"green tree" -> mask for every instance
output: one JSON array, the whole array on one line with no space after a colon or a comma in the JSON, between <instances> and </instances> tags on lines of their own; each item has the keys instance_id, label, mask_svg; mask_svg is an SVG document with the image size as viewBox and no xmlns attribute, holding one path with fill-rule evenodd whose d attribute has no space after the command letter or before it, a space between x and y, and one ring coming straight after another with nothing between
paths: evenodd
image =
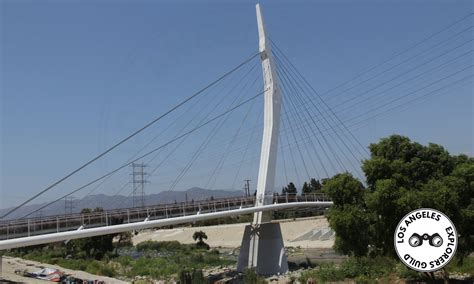
<instances>
[{"instance_id":1,"label":"green tree","mask_svg":"<svg viewBox=\"0 0 474 284\"><path fill-rule=\"evenodd\" d=\"M393 232L400 219L409 212L418 208L427 207L433 208L445 213L454 223L460 236L457 253L461 259L473 251L474 219L474 158L463 155L455 156L450 155L442 146L434 144L424 146L405 137L397 135L393 135L369 146L371 154L370 159L364 160L362 168L366 176L367 188L364 190L360 182L348 174L338 175L324 182L324 190L333 200L334 204L329 213L330 226L336 230L336 248L346 253L357 255L364 254L363 248L369 245L371 254L395 255L393 247Z\"/></svg>"},{"instance_id":2,"label":"green tree","mask_svg":"<svg viewBox=\"0 0 474 284\"><path fill-rule=\"evenodd\" d=\"M93 258L99 260L103 258L107 253L112 252L114 248L113 241L115 234L109 234L111 235L106 235L87 238L73 240L67 243L67 249L69 253L76 257L81 258Z\"/></svg>"},{"instance_id":3,"label":"green tree","mask_svg":"<svg viewBox=\"0 0 474 284\"><path fill-rule=\"evenodd\" d=\"M204 238L205 239L207 240L208 238L205 232L201 231L196 231L195 233L194 231L193 237L194 241L197 241L197 244L196 244L198 247L202 247L208 249L209 249L209 245L208 244L204 242Z\"/></svg>"},{"instance_id":4,"label":"green tree","mask_svg":"<svg viewBox=\"0 0 474 284\"><path fill-rule=\"evenodd\" d=\"M310 180L310 184L311 192L313 193L317 193L321 191L322 189L322 185L320 181L315 179L316 178L311 178Z\"/></svg>"},{"instance_id":5,"label":"green tree","mask_svg":"<svg viewBox=\"0 0 474 284\"><path fill-rule=\"evenodd\" d=\"M363 200L364 194L364 188L361 182L348 173L339 174L328 180L325 185L324 190L332 199L334 203L333 207L330 209L328 217L329 223L332 229L336 232L335 249L341 253L358 256L366 255L368 251L369 240L369 236L366 230L370 223L370 218L366 212Z\"/></svg>"},{"instance_id":6,"label":"green tree","mask_svg":"<svg viewBox=\"0 0 474 284\"><path fill-rule=\"evenodd\" d=\"M80 213L83 214L87 214L92 212L93 211L89 208L83 208Z\"/></svg>"},{"instance_id":7,"label":"green tree","mask_svg":"<svg viewBox=\"0 0 474 284\"><path fill-rule=\"evenodd\" d=\"M286 193L290 195L296 195L297 193L297 189L293 182L290 182L286 188Z\"/></svg>"},{"instance_id":8,"label":"green tree","mask_svg":"<svg viewBox=\"0 0 474 284\"><path fill-rule=\"evenodd\" d=\"M133 244L132 240L133 234L129 231L127 232L123 232L118 234L117 237L117 247L133 246Z\"/></svg>"},{"instance_id":9,"label":"green tree","mask_svg":"<svg viewBox=\"0 0 474 284\"><path fill-rule=\"evenodd\" d=\"M305 181L302 187L302 195L309 194L311 193L311 189L310 185L306 182Z\"/></svg>"}]
</instances>

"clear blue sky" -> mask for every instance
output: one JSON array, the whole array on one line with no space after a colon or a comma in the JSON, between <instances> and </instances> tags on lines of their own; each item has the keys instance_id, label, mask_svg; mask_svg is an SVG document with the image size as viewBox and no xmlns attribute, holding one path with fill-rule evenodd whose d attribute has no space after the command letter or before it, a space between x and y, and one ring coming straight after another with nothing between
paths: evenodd
<instances>
[{"instance_id":1,"label":"clear blue sky","mask_svg":"<svg viewBox=\"0 0 474 284\"><path fill-rule=\"evenodd\" d=\"M37 192L206 84L256 51L258 42L254 1L14 1L0 0L1 36L0 80L1 90L1 176L0 207L10 206ZM353 77L365 68L383 61L390 56L473 11L473 1L375 1L263 1L263 10L269 34L317 90L326 91ZM393 133L400 133L422 143L434 142L444 145L450 152L473 155L473 92L471 83L401 111L395 111L389 115L372 119L366 124L352 130L365 146ZM123 157L101 161L81 177L64 185L42 199L52 198L117 165L145 142L143 137L119 150ZM159 177L151 177L150 191L158 191ZM129 172L123 172L113 186L129 178ZM194 184L192 179L177 189L183 189ZM176 163L168 172L176 172L180 165ZM473 26L472 18L461 27ZM472 30L462 37L468 39L473 36ZM473 62L472 53L463 62ZM350 117L350 108L340 117ZM439 38L448 38L451 31ZM465 47L472 49L472 42Z\"/></svg>"}]
</instances>

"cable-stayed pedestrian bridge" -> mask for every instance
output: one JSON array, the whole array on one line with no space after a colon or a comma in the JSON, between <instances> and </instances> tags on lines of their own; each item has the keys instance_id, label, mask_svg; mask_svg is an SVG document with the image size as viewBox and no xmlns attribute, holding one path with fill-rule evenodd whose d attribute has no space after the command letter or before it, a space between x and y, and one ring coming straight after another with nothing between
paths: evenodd
<instances>
[{"instance_id":1,"label":"cable-stayed pedestrian bridge","mask_svg":"<svg viewBox=\"0 0 474 284\"><path fill-rule=\"evenodd\" d=\"M4 249L135 230L181 224L216 218L254 213L253 223L247 227L244 234L238 268L255 267L262 274L282 273L288 270L279 225L271 222L270 212L289 209L331 206L332 202L322 195L312 195L307 192L320 192L324 180L342 172L349 172L363 179L360 165L370 154L352 131L353 127L396 109L404 108L432 96L451 92L454 87L465 87L472 82L472 63L466 57L472 56L472 25L462 28L472 18L470 14L385 60L361 72L351 79L323 93L318 92L267 34L259 4L257 8L259 48L243 61L200 89L99 154L35 193L19 204L0 215L0 250ZM165 189L169 191L197 186L207 189L236 189L236 181L246 181L246 196L250 195L250 180L256 181L255 197L241 197L151 206L144 193L145 176L149 176L155 189L147 192L152 193ZM133 194L133 208L119 204L108 204L107 208L124 208L84 214L65 214L33 218L44 210L65 200L72 213L72 195L91 196L96 192L118 196L129 184L129 173L123 171L133 167L133 183L129 196ZM121 146L143 138L138 151L132 155ZM50 201L34 207L25 207L40 198ZM105 160L103 165L113 165L105 169L97 166L97 160ZM287 194L277 197L272 194L282 188ZM303 197L294 195L298 187L304 193ZM88 170L86 176L70 181ZM457 29L446 38L441 35ZM310 68L310 72L320 72L319 68ZM346 100L340 100L344 94L350 95ZM145 173L145 166L149 166L150 172ZM183 73L183 84L188 82Z\"/></svg>"}]
</instances>

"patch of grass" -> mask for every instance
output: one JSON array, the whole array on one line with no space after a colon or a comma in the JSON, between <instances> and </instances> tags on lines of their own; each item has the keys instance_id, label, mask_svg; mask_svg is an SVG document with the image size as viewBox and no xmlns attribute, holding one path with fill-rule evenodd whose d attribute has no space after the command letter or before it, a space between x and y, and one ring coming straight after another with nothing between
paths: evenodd
<instances>
[{"instance_id":1,"label":"patch of grass","mask_svg":"<svg viewBox=\"0 0 474 284\"><path fill-rule=\"evenodd\" d=\"M150 241L139 244L136 249L143 255L137 258L129 256L106 255L100 260L85 258L67 257L67 250L63 247L43 247L22 251L18 251L10 252L9 255L19 257L44 263L55 264L65 268L84 271L94 274L112 277L120 276L124 276L132 278L136 276L147 276L157 279L169 279L172 277L176 277L183 271L199 271L204 268L234 264L235 261L223 258L218 250L208 250L200 248L193 244L181 244L177 241L167 242L161 242Z\"/></svg>"},{"instance_id":2,"label":"patch of grass","mask_svg":"<svg viewBox=\"0 0 474 284\"><path fill-rule=\"evenodd\" d=\"M263 284L268 282L264 278L260 276L256 273L255 269L251 268L249 269L245 269L243 273L243 283L256 284Z\"/></svg>"},{"instance_id":3,"label":"patch of grass","mask_svg":"<svg viewBox=\"0 0 474 284\"><path fill-rule=\"evenodd\" d=\"M306 283L310 278L314 281L320 282L343 281L347 279L352 279L359 283L388 283L392 282L393 278L398 278L407 280L424 281L429 279L424 275L408 268L400 262L392 258L384 257L380 257L370 258L365 257L361 258L351 258L340 264L324 264L314 269L305 271L300 275L299 282ZM462 265L458 265L457 259L453 259L447 267L448 273L461 273L470 275L471 277L474 273L474 257L466 257Z\"/></svg>"},{"instance_id":4,"label":"patch of grass","mask_svg":"<svg viewBox=\"0 0 474 284\"><path fill-rule=\"evenodd\" d=\"M341 281L349 278L361 283L372 283L371 281L387 276L394 272L394 268L396 264L395 260L388 258L376 257L378 258L367 258L351 258L340 264L324 264L317 268L303 272L299 279L302 283L306 283L308 279L311 279L322 282L335 281Z\"/></svg>"},{"instance_id":5,"label":"patch of grass","mask_svg":"<svg viewBox=\"0 0 474 284\"><path fill-rule=\"evenodd\" d=\"M154 241L144 241L146 242L139 243L136 247L137 251L184 251L189 250L188 245L186 245L182 244L177 241L160 241L162 242Z\"/></svg>"}]
</instances>

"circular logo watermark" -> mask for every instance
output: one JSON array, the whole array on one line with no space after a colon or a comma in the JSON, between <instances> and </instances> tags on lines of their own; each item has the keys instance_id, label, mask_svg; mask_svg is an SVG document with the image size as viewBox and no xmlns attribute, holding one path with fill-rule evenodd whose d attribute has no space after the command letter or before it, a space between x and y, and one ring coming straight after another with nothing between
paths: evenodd
<instances>
[{"instance_id":1,"label":"circular logo watermark","mask_svg":"<svg viewBox=\"0 0 474 284\"><path fill-rule=\"evenodd\" d=\"M414 270L422 272L428 272L435 271L447 265L454 255L457 247L458 239L456 230L454 225L448 217L438 210L427 208L421 208L413 211L407 214L399 223L396 229L394 237L394 244L396 252L403 263Z\"/></svg>"}]
</instances>

